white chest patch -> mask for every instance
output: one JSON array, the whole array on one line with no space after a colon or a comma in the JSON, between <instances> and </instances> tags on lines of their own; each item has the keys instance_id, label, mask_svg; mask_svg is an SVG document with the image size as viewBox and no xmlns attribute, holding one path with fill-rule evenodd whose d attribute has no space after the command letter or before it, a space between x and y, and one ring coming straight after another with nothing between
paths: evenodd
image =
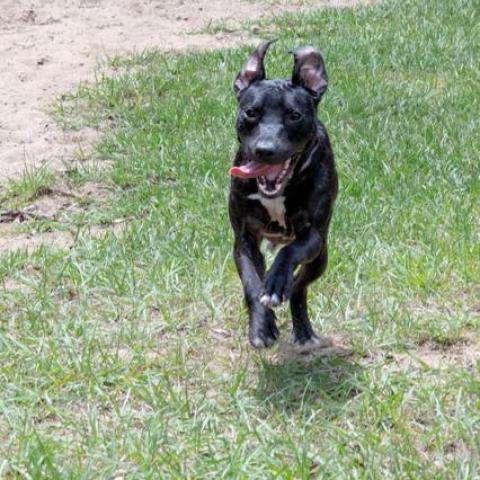
<instances>
[{"instance_id":1,"label":"white chest patch","mask_svg":"<svg viewBox=\"0 0 480 480\"><path fill-rule=\"evenodd\" d=\"M275 221L282 227L286 229L285 214L285 197L281 196L271 199L265 197L257 193L253 194L249 194L248 198L259 201L266 209L270 217L271 221Z\"/></svg>"}]
</instances>

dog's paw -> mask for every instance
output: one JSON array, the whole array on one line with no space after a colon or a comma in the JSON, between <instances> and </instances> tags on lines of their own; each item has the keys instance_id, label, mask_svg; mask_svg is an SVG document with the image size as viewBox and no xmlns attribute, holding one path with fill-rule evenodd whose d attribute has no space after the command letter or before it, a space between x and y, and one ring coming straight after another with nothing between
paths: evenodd
<instances>
[{"instance_id":1,"label":"dog's paw","mask_svg":"<svg viewBox=\"0 0 480 480\"><path fill-rule=\"evenodd\" d=\"M260 323L255 322L250 328L249 333L249 339L251 344L254 348L259 349L268 348L272 346L279 336L279 331L276 325L274 317L267 319Z\"/></svg>"},{"instance_id":2,"label":"dog's paw","mask_svg":"<svg viewBox=\"0 0 480 480\"><path fill-rule=\"evenodd\" d=\"M274 268L268 273L264 282L264 287L261 295L260 296L260 302L265 306L269 308L273 308L277 306L282 302L288 299L290 296L293 284L293 271L289 268Z\"/></svg>"},{"instance_id":3,"label":"dog's paw","mask_svg":"<svg viewBox=\"0 0 480 480\"><path fill-rule=\"evenodd\" d=\"M273 308L278 306L281 302L280 298L275 294L271 295L271 296L264 293L265 294L262 294L259 300L262 305L268 308Z\"/></svg>"}]
</instances>

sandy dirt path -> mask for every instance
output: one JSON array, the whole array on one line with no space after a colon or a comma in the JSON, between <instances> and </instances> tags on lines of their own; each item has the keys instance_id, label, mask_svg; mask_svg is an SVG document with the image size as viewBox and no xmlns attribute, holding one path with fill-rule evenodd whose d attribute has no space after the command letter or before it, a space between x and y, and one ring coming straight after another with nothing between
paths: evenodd
<instances>
[{"instance_id":1,"label":"sandy dirt path","mask_svg":"<svg viewBox=\"0 0 480 480\"><path fill-rule=\"evenodd\" d=\"M47 110L56 96L72 88L80 82L92 79L98 56L154 47L166 50L181 50L191 48L219 48L253 40L234 28L243 21L325 6L351 6L360 0L313 0L309 2L292 0L271 1L233 0L15 0L2 0L0 13L0 186L9 178L18 178L27 166L38 166L46 162L51 170L61 171L78 147L88 145L95 137L97 132L87 129L77 132L64 131L51 120ZM201 30L211 22L224 22L235 31L213 35L190 33Z\"/></svg>"},{"instance_id":2,"label":"sandy dirt path","mask_svg":"<svg viewBox=\"0 0 480 480\"><path fill-rule=\"evenodd\" d=\"M0 201L9 179L20 179L26 168L33 169L45 164L49 170L60 175L75 161L75 154L78 150L87 151L98 136L98 131L84 127L79 131L64 130L50 119L49 109L57 96L93 79L98 59L103 56L154 47L167 51L180 51L192 48L208 49L239 45L243 43L255 44L258 40L239 28L242 22L275 16L286 12L301 11L326 7L350 7L360 3L370 3L374 0L102 0L0 0ZM74 242L74 232L63 230L21 233L17 230L18 224L33 218L62 221L64 215L82 208L76 199L79 194L97 198L107 194L102 185L88 184L81 187L86 191L74 192L50 191L40 196L19 211L13 211L0 207L0 254L20 249L32 250L45 243L60 248L68 249ZM123 223L104 226L92 226L89 231L90 236L101 236L108 230L121 230ZM216 34L198 33L207 30L205 26L220 24L228 29Z\"/></svg>"}]
</instances>

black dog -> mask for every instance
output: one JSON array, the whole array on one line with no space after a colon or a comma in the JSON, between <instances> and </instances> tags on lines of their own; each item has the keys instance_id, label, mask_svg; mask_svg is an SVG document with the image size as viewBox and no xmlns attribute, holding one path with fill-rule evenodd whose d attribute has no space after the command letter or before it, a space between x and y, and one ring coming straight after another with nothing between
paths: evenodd
<instances>
[{"instance_id":1,"label":"black dog","mask_svg":"<svg viewBox=\"0 0 480 480\"><path fill-rule=\"evenodd\" d=\"M249 313L249 339L253 347L260 348L271 346L279 335L273 308L289 298L293 324L293 342L305 347L320 346L321 342L312 329L307 312L307 286L324 272L327 264L327 235L338 186L333 154L325 127L316 118L317 105L327 88L327 76L322 55L312 47L303 47L294 51L294 68L291 80L266 80L263 62L266 52L272 41L259 45L235 80L234 87L239 104L237 130L240 146L230 173L232 177L229 205L229 214L235 237L234 258L243 286ZM286 244L278 253L269 271L265 274L265 262L259 246L263 238L274 244Z\"/></svg>"}]
</instances>

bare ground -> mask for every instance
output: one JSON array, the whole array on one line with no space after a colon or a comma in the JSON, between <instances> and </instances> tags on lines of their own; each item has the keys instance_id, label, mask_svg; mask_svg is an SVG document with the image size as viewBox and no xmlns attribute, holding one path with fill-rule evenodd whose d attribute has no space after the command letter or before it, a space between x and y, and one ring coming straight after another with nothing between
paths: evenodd
<instances>
[{"instance_id":1,"label":"bare ground","mask_svg":"<svg viewBox=\"0 0 480 480\"><path fill-rule=\"evenodd\" d=\"M22 0L3 0L0 12L0 64L3 70L0 76L0 167L2 174L0 181L21 175L25 167L47 162L50 169L61 170L78 147L93 142L96 131L84 130L80 133L65 132L51 121L47 112L54 98L83 81L92 80L98 56L154 47L169 51L196 48L217 48L235 45L251 40L238 27L242 21L277 15L289 11L305 10L325 6L347 6L359 3L359 0L313 0L309 2L290 0L277 1L217 0ZM209 25L220 21L229 26L228 31L216 34L197 33Z\"/></svg>"},{"instance_id":2,"label":"bare ground","mask_svg":"<svg viewBox=\"0 0 480 480\"><path fill-rule=\"evenodd\" d=\"M32 170L46 164L48 170L61 175L75 159L76 151L86 152L99 135L95 129L87 128L73 132L64 130L50 119L49 110L55 98L79 84L93 79L99 57L152 47L168 51L220 48L259 41L239 27L242 22L262 19L287 12L304 11L324 7L346 7L372 1L365 0L147 0L3 0L0 12L0 64L3 68L0 77L0 160L0 195L9 179L18 179L26 169ZM2 212L3 216L0 220L0 254L20 248L33 249L46 242L62 248L68 248L73 240L70 234L63 232L49 232L45 234L16 234L10 223L40 216L57 217L60 212L75 207L74 192L71 196L48 193L27 207L32 211L22 211L19 218L14 212ZM221 24L220 33L203 33L217 30L208 26Z\"/></svg>"}]
</instances>

